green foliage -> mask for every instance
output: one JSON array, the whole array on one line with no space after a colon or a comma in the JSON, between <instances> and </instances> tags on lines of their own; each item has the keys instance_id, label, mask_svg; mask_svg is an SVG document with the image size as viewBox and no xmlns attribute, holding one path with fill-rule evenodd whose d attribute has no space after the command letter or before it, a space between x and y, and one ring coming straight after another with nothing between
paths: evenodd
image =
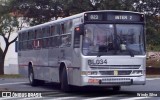
<instances>
[{"instance_id":1,"label":"green foliage","mask_svg":"<svg viewBox=\"0 0 160 100\"><path fill-rule=\"evenodd\" d=\"M4 73L4 63L5 57L9 48L9 46L17 40L17 37L11 39L12 32L13 34L16 30L20 29L19 26L20 25L18 19L18 17L14 16L13 17L12 11L15 4L12 3L13 0L7 0L3 2L1 0L0 3L0 35L4 40L5 47L2 51L2 48L0 48L0 56L1 54L0 59L0 75L3 75Z\"/></svg>"},{"instance_id":2,"label":"green foliage","mask_svg":"<svg viewBox=\"0 0 160 100\"><path fill-rule=\"evenodd\" d=\"M146 14L147 37L147 41L148 49L154 49L156 46L156 49L159 48L160 42L160 16L158 20L158 18L157 15L160 14L160 0L10 0L11 3L13 7L15 8L11 10L17 11L22 14L23 14L25 18L32 19L30 23L30 25L36 25L42 23L47 22L53 19L57 19L59 17L65 17L79 13L86 11L101 10L124 10L142 12Z\"/></svg>"},{"instance_id":3,"label":"green foliage","mask_svg":"<svg viewBox=\"0 0 160 100\"><path fill-rule=\"evenodd\" d=\"M12 16L9 14L5 14L1 16L0 17L0 33L6 35L4 34L9 34L14 31L13 27L17 27L19 23L18 22L17 18Z\"/></svg>"}]
</instances>

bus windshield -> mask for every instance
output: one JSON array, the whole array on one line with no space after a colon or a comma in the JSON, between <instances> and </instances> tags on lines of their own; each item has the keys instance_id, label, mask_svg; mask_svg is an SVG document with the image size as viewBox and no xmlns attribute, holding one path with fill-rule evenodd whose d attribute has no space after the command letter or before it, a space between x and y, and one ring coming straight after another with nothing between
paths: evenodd
<instances>
[{"instance_id":1,"label":"bus windshield","mask_svg":"<svg viewBox=\"0 0 160 100\"><path fill-rule=\"evenodd\" d=\"M139 55L143 55L145 54L144 37L143 25L137 24L86 24L85 27L85 33L83 37L82 49L82 53L87 56L91 56L91 55L95 56L95 55L99 56L104 55L132 55L130 56Z\"/></svg>"}]
</instances>

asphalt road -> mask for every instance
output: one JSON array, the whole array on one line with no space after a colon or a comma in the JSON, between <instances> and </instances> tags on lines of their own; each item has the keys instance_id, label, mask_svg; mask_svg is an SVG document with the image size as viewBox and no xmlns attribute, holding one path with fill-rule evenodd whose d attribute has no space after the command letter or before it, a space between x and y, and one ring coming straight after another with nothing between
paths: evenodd
<instances>
[{"instance_id":1,"label":"asphalt road","mask_svg":"<svg viewBox=\"0 0 160 100\"><path fill-rule=\"evenodd\" d=\"M52 100L107 100L105 99L110 100L160 100L160 78L147 78L147 80L146 85L142 85L138 86L137 85L133 86L123 86L121 90L116 92L108 88L82 87L72 87L73 91L74 92L67 93L61 92L58 84L50 83L46 83L45 85L41 86L33 87L29 85L28 79L18 78L20 79L0 79L0 91L7 91L5 92L15 91L19 93L20 93L23 91L27 93L27 91L30 92L35 92L39 91L41 93L42 97L38 97L22 98L16 97L0 98L0 100L37 100L45 100L43 99ZM140 97L137 96L139 94L144 96ZM153 97L157 95L159 95L159 97ZM151 96L146 96L149 95Z\"/></svg>"}]
</instances>

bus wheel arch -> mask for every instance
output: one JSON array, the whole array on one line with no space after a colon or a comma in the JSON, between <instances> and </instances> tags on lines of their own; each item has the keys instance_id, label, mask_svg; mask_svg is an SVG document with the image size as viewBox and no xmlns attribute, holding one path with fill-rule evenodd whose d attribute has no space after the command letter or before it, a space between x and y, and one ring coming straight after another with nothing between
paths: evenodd
<instances>
[{"instance_id":1,"label":"bus wheel arch","mask_svg":"<svg viewBox=\"0 0 160 100\"><path fill-rule=\"evenodd\" d=\"M35 79L34 75L33 64L32 62L29 62L28 67L28 75L29 81L31 85L32 86L36 86L45 84L44 83L44 81Z\"/></svg>"},{"instance_id":2,"label":"bus wheel arch","mask_svg":"<svg viewBox=\"0 0 160 100\"><path fill-rule=\"evenodd\" d=\"M69 88L68 79L68 74L66 66L64 62L63 61L60 65L59 72L59 79L61 87L61 90L65 92L69 92Z\"/></svg>"},{"instance_id":3,"label":"bus wheel arch","mask_svg":"<svg viewBox=\"0 0 160 100\"><path fill-rule=\"evenodd\" d=\"M29 81L31 85L32 86L36 86L36 80L34 79L34 75L33 66L32 62L29 62L28 67L28 75Z\"/></svg>"}]
</instances>

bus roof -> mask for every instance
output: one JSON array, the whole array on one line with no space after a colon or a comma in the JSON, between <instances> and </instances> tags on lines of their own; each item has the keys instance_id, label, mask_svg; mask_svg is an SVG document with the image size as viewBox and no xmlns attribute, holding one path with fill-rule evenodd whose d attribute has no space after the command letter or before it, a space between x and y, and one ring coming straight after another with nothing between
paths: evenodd
<instances>
[{"instance_id":1,"label":"bus roof","mask_svg":"<svg viewBox=\"0 0 160 100\"><path fill-rule=\"evenodd\" d=\"M138 14L143 14L145 13L131 11L118 10L100 10L96 11L87 11L82 13L95 12L125 12Z\"/></svg>"},{"instance_id":2,"label":"bus roof","mask_svg":"<svg viewBox=\"0 0 160 100\"><path fill-rule=\"evenodd\" d=\"M46 25L54 24L55 23L62 22L66 20L73 19L73 18L84 17L82 16L86 13L97 12L125 12L139 14L143 14L145 13L131 11L117 10L99 10L97 11L88 11L77 14L67 17L60 19L54 20L41 24L29 27L26 28L19 31L18 33L25 31L30 30L41 27L41 28L45 26Z\"/></svg>"}]
</instances>

